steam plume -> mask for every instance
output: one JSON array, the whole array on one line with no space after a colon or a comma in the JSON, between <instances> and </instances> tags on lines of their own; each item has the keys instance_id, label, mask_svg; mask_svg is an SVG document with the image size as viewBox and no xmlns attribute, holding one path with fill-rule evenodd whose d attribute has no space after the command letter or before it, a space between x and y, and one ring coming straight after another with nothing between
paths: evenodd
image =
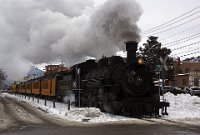
<instances>
[{"instance_id":1,"label":"steam plume","mask_svg":"<svg viewBox=\"0 0 200 135\"><path fill-rule=\"evenodd\" d=\"M86 0L82 1L78 0L57 0L59 1L51 0L0 0L0 68L4 68L7 72L9 78L16 79L25 75L31 65L35 64L44 63L54 60L60 57L69 65L82 61L89 56L99 58L103 55L110 56L114 54L118 51L124 49L124 45L123 42L127 40L134 40L139 41L139 30L136 24L142 13L140 6L133 0L109 0L99 7L94 7L94 4L92 0Z\"/></svg>"}]
</instances>

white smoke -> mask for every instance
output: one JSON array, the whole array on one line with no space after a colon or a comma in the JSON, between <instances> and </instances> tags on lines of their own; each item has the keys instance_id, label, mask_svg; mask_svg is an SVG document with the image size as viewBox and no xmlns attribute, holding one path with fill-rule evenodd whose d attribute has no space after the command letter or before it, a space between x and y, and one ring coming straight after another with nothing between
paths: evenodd
<instances>
[{"instance_id":1,"label":"white smoke","mask_svg":"<svg viewBox=\"0 0 200 135\"><path fill-rule=\"evenodd\" d=\"M140 6L133 0L109 0L100 6L94 7L94 4L92 0L86 0L82 1L78 0L22 0L0 0L0 68L4 68L7 72L9 78L17 79L24 76L29 69L31 65L48 62L62 57L65 62L69 65L82 61L87 57L94 57L99 58L103 55L110 56L116 53L116 52L125 48L123 42L127 40L135 40L139 41L139 30L136 23L139 19L142 12Z\"/></svg>"}]
</instances>

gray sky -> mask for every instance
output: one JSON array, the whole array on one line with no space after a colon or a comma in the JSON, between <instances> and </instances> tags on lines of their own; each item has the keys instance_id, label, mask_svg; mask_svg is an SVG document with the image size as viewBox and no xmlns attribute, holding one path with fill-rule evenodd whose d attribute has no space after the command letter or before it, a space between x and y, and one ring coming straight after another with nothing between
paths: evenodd
<instances>
[{"instance_id":1,"label":"gray sky","mask_svg":"<svg viewBox=\"0 0 200 135\"><path fill-rule=\"evenodd\" d=\"M141 33L144 33L145 31L160 25L173 19L193 9L198 6L200 6L200 1L198 0L137 0L137 2L141 5L143 12L138 23L140 30L141 28ZM142 39L140 43L140 45L146 41L148 36L152 35L157 36L159 37L159 41L163 44L164 44L176 41L186 37L194 35L199 33L200 31L200 19L200 8L199 8L190 14L195 13L193 16L188 16L188 20L186 16L185 15L185 19L182 19L179 23L175 23L172 25L153 32L148 33L144 35L142 35ZM193 39L186 42L185 43L183 39L181 43L177 43L175 44L173 43L165 45L165 47L169 47L172 51L173 49L172 56L178 56L182 58L180 59L186 59L184 58L195 56L199 56L200 54L200 53L197 52L200 51L200 44L194 44L192 43L198 42L200 38L198 34L197 36L193 37ZM100 1L96 0L95 0L96 5L101 4L107 0ZM182 23L192 20L193 18L197 18L192 21L182 25ZM169 28L172 29L165 32L161 32ZM172 26L177 28L171 28ZM188 45L190 45L190 46L186 47L184 47ZM155 34L153 33L159 33L157 34L153 35ZM182 56L185 55L188 54L187 56ZM177 27L177 25L181 25ZM183 49L178 49L181 48ZM195 52L197 53L192 53Z\"/></svg>"},{"instance_id":2,"label":"gray sky","mask_svg":"<svg viewBox=\"0 0 200 135\"><path fill-rule=\"evenodd\" d=\"M176 41L192 35L196 34L200 32L200 20L200 8L196 9L198 10L195 10L189 14L183 17L182 16L182 20L178 20L177 22L170 26L163 29L158 30L156 36L158 36L162 44L171 43L169 42L174 42L175 43L168 44L164 46L167 47L171 49L172 51L172 56L178 56L182 58L180 59L186 59L184 58L195 56L199 56L200 54L200 43L194 44L192 43L198 42L200 38L199 35L190 40L186 41L187 40L183 40L180 42L175 42L173 41ZM193 9L198 6L200 6L200 1L198 0L138 0L138 1L141 5L143 10L143 14L140 19L139 23L139 27L144 31L154 27L160 25L177 17ZM155 32L144 35L145 36L149 36L149 34L153 34ZM167 30L165 29L170 29L169 31L163 32L161 32ZM146 40L146 37L143 37L143 40ZM194 15L191 14L195 13Z\"/></svg>"},{"instance_id":3,"label":"gray sky","mask_svg":"<svg viewBox=\"0 0 200 135\"><path fill-rule=\"evenodd\" d=\"M137 3L133 0L80 0L0 0L0 68L3 68L7 73L9 78L16 80L24 76L32 65L43 63L50 63L62 58L67 65L71 65L78 62L83 61L88 57L93 57L100 58L104 55L109 56L113 55L117 52L125 49L123 42L127 40L134 40L139 41L139 34L144 33L144 31L170 20L194 8L200 4L199 0L137 0ZM160 34L156 34L155 36L159 36L160 41L164 44L198 33L200 29L200 26L186 32L180 32L187 28L193 27L199 23L199 17L193 21L182 26ZM177 51L173 51L174 56L182 55L187 51L188 53L199 49L199 45L195 44L186 48L185 46L194 42L198 41L198 37L184 43L171 46L170 49L173 49ZM140 44L142 44L151 33L143 35ZM183 20L188 21L192 18L200 16L200 12L194 15ZM168 38L168 37L178 32L182 34ZM171 26L176 26L176 24ZM161 29L162 31L166 29Z\"/></svg>"}]
</instances>

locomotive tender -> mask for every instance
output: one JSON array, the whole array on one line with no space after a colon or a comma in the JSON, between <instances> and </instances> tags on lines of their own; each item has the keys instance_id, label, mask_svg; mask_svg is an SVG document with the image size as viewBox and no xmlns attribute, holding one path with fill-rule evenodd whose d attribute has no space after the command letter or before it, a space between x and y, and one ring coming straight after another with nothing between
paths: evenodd
<instances>
[{"instance_id":1,"label":"locomotive tender","mask_svg":"<svg viewBox=\"0 0 200 135\"><path fill-rule=\"evenodd\" d=\"M106 112L128 116L135 117L155 116L159 116L160 109L162 109L162 114L167 116L167 108L169 105L169 103L165 101L160 101L160 96L158 88L154 87L152 75L149 71L149 68L143 63L143 59L140 57L136 58L137 42L131 41L126 42L127 60L119 56L105 57L101 58L97 63L95 60L88 60L85 62L77 64L71 67L71 70L66 72L60 72L38 78L22 83L18 84L16 87L15 93L28 94L46 97L50 97L62 100L66 97L71 100L72 95L74 95L75 103L76 106L85 107L97 107L101 110Z\"/></svg>"}]
</instances>

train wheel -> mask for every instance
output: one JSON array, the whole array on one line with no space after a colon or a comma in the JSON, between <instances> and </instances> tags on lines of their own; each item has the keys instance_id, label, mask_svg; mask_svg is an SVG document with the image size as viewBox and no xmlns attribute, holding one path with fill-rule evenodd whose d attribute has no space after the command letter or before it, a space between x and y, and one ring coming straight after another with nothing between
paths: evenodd
<instances>
[{"instance_id":1,"label":"train wheel","mask_svg":"<svg viewBox=\"0 0 200 135\"><path fill-rule=\"evenodd\" d=\"M125 116L130 117L131 116L131 112L129 111L124 107L122 107L122 115Z\"/></svg>"},{"instance_id":2,"label":"train wheel","mask_svg":"<svg viewBox=\"0 0 200 135\"><path fill-rule=\"evenodd\" d=\"M81 95L81 99L80 104L81 102L81 107L90 107L88 95L90 95L86 92L82 92Z\"/></svg>"},{"instance_id":3,"label":"train wheel","mask_svg":"<svg viewBox=\"0 0 200 135\"><path fill-rule=\"evenodd\" d=\"M105 92L103 98L103 109L107 112L116 114L120 114L121 112L121 104L122 106L121 101L114 100L110 100L109 97L110 93L109 92Z\"/></svg>"}]
</instances>

